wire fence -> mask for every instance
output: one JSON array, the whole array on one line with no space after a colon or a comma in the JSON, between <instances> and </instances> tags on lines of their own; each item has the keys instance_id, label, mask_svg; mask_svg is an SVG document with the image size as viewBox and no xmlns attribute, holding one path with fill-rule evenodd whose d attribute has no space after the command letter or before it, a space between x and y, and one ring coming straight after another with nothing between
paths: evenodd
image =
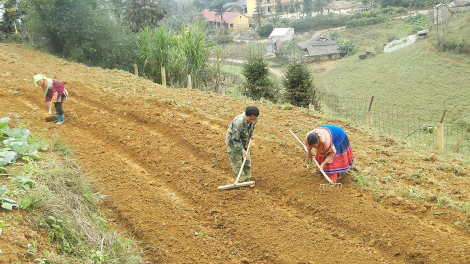
<instances>
[{"instance_id":1,"label":"wire fence","mask_svg":"<svg viewBox=\"0 0 470 264\"><path fill-rule=\"evenodd\" d=\"M366 116L370 109L372 124L371 129L378 133L420 148L431 150L437 149L437 128L441 121L444 126L444 150L460 153L470 153L470 112L463 113L452 108L442 109L420 109L417 107L402 106L376 98L357 98L338 96L316 91L314 100L314 104L317 110L326 115L340 118L361 126L368 126Z\"/></svg>"}]
</instances>

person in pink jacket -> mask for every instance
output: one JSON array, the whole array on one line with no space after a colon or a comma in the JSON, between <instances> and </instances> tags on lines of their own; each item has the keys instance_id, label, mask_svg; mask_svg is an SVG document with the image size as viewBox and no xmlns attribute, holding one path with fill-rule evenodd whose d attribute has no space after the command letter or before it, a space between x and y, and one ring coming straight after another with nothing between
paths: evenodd
<instances>
[{"instance_id":1,"label":"person in pink jacket","mask_svg":"<svg viewBox=\"0 0 470 264\"><path fill-rule=\"evenodd\" d=\"M34 81L35 85L41 87L44 93L45 102L49 102L49 105L53 103L55 108L57 120L53 122L60 125L64 123L64 111L62 106L63 102L67 100L68 94L63 84L59 81L48 78L42 74L38 74L34 76Z\"/></svg>"}]
</instances>

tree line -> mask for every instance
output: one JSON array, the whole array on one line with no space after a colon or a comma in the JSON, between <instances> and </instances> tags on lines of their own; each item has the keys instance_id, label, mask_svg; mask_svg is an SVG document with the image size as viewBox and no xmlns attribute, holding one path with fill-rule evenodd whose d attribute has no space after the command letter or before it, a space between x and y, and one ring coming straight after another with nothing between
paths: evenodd
<instances>
[{"instance_id":1,"label":"tree line","mask_svg":"<svg viewBox=\"0 0 470 264\"><path fill-rule=\"evenodd\" d=\"M192 86L201 89L224 93L222 85L224 79L221 75L221 65L223 61L220 48L217 49L212 27L202 21L197 21L197 14L203 9L214 10L219 17L228 11L243 11L234 9L234 5L227 5L228 0L196 0L190 1L162 0L0 0L0 10L2 14L0 22L1 37L4 42L19 42L66 59L92 66L130 71L134 70L133 64L137 63L141 69L141 75L158 83L165 79L168 85L175 87L186 87L189 75ZM244 81L239 88L244 95L255 100L263 98L274 101L281 101L307 107L313 88L310 75L299 56L288 62L282 82L283 88L268 79L269 69L261 52L249 52L243 67ZM301 6L298 0L293 0L291 4L296 10L302 6L304 13L321 12L327 1L319 0L304 0ZM265 22L260 10L256 15L259 22ZM211 63L210 56L215 57L215 63ZM382 0L380 4L387 4L386 0ZM331 23L329 18L325 23ZM261 7L258 1L257 8Z\"/></svg>"}]
</instances>

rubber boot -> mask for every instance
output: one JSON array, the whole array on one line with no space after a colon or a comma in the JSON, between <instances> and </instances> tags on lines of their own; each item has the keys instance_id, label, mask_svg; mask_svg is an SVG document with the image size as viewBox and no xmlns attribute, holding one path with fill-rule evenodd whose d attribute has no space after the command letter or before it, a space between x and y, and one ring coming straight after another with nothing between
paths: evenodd
<instances>
[{"instance_id":1,"label":"rubber boot","mask_svg":"<svg viewBox=\"0 0 470 264\"><path fill-rule=\"evenodd\" d=\"M245 182L250 180L252 176L251 174L251 170L244 170L243 173L240 178L240 182Z\"/></svg>"},{"instance_id":2,"label":"rubber boot","mask_svg":"<svg viewBox=\"0 0 470 264\"><path fill-rule=\"evenodd\" d=\"M335 183L337 182L337 173L333 173L335 174L330 174L328 175L331 180Z\"/></svg>"},{"instance_id":3,"label":"rubber boot","mask_svg":"<svg viewBox=\"0 0 470 264\"><path fill-rule=\"evenodd\" d=\"M52 122L55 123L59 122L59 116L56 112L56 115L57 119Z\"/></svg>"},{"instance_id":4,"label":"rubber boot","mask_svg":"<svg viewBox=\"0 0 470 264\"><path fill-rule=\"evenodd\" d=\"M64 114L60 115L57 115L58 119L58 123L57 121L56 124L60 125L64 123Z\"/></svg>"}]
</instances>

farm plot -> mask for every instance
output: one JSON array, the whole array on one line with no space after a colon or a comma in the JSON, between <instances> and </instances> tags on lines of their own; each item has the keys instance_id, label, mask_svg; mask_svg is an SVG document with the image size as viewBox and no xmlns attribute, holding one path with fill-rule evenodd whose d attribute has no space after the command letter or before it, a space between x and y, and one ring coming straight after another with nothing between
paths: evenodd
<instances>
[{"instance_id":1,"label":"farm plot","mask_svg":"<svg viewBox=\"0 0 470 264\"><path fill-rule=\"evenodd\" d=\"M93 181L96 190L108 196L101 205L103 210L109 209L114 222L134 235L141 243L146 259L152 263L344 263L345 259L350 263L418 263L469 262L470 239L465 213L425 200L397 197L389 192L414 187L434 193L458 191L454 198L465 203L469 188L465 166L457 176L453 168L461 166L458 161L448 161L432 158L433 154L410 149L386 139L376 138L343 122L312 114L302 109L285 110L251 101L237 101L228 97L194 90L165 88L124 72L98 69L67 62L18 46L2 45L1 62L0 116L10 116L49 136L57 133L73 150L75 158ZM340 179L344 187L341 191L321 190L318 185L325 181L321 175L305 167L305 153L289 132L291 128L300 136L316 126L333 122L348 131L356 157L355 169ZM247 105L258 105L261 112L252 149L253 172L257 187L218 191L217 186L232 183L233 179L224 143L226 129L234 116L242 112ZM59 126L42 121L47 112L40 90L33 85L32 77L36 72L65 82L72 98L64 105L66 124ZM357 179L370 178L370 183L377 187L376 192L363 189L356 184ZM419 184L408 176L420 169L428 180Z\"/></svg>"}]
</instances>

